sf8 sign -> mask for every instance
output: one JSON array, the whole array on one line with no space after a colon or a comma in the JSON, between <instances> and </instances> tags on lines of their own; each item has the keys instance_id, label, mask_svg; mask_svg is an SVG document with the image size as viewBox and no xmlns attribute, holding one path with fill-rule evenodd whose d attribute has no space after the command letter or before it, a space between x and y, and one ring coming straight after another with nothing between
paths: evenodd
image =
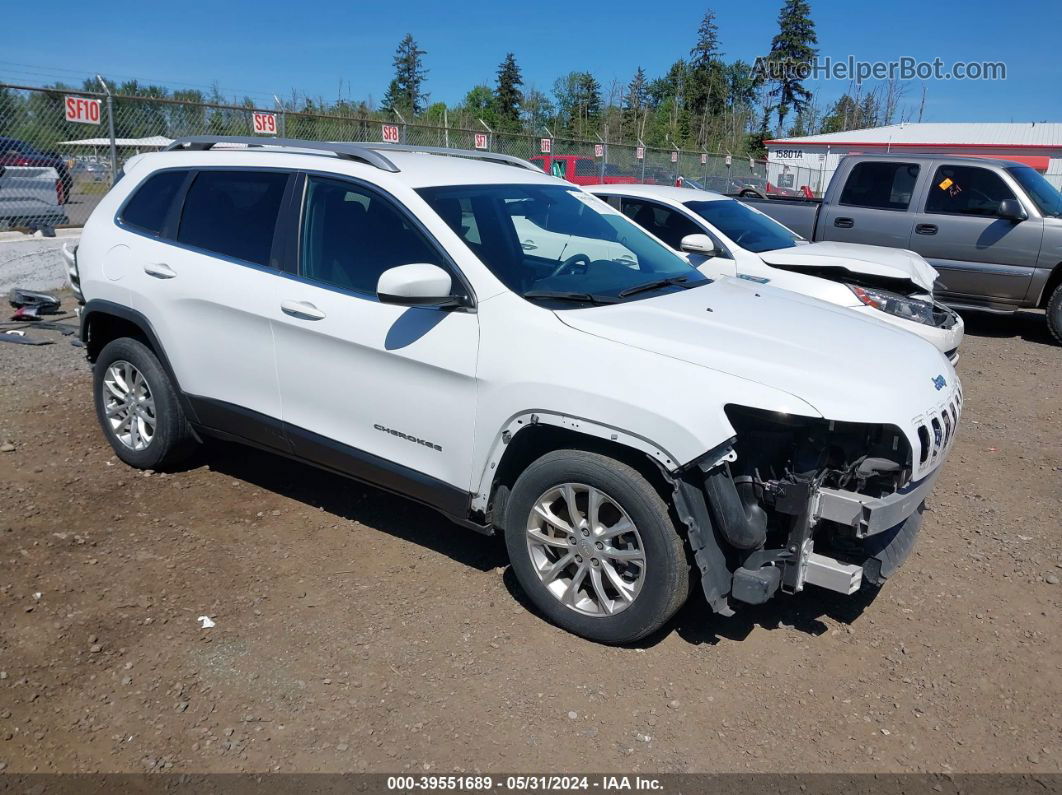
<instances>
[{"instance_id":1,"label":"sf8 sign","mask_svg":"<svg viewBox=\"0 0 1062 795\"><path fill-rule=\"evenodd\" d=\"M255 134L276 135L277 131L277 119L275 114L255 111L252 115L253 131Z\"/></svg>"},{"instance_id":2,"label":"sf8 sign","mask_svg":"<svg viewBox=\"0 0 1062 795\"><path fill-rule=\"evenodd\" d=\"M396 125L390 125L386 124L382 126L382 141L388 143L399 143L400 139L399 127Z\"/></svg>"}]
</instances>

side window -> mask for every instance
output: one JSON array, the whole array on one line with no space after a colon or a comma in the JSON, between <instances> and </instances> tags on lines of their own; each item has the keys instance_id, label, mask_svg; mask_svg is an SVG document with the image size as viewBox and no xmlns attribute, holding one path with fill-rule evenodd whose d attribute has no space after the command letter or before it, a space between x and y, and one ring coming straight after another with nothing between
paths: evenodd
<instances>
[{"instance_id":1,"label":"side window","mask_svg":"<svg viewBox=\"0 0 1062 795\"><path fill-rule=\"evenodd\" d=\"M909 206L919 171L918 164L895 162L865 161L854 166L843 189L839 203L845 205L881 209L906 210Z\"/></svg>"},{"instance_id":2,"label":"side window","mask_svg":"<svg viewBox=\"0 0 1062 795\"><path fill-rule=\"evenodd\" d=\"M621 204L621 210L626 216L643 228L658 237L673 249L680 250L682 238L690 234L699 234L704 232L697 224L680 213L669 208L650 202L624 198Z\"/></svg>"},{"instance_id":3,"label":"side window","mask_svg":"<svg viewBox=\"0 0 1062 795\"><path fill-rule=\"evenodd\" d=\"M205 170L197 174L186 195L177 238L178 242L260 265L268 264L279 209L289 174L278 172L235 171Z\"/></svg>"},{"instance_id":4,"label":"side window","mask_svg":"<svg viewBox=\"0 0 1062 795\"><path fill-rule=\"evenodd\" d=\"M558 178L566 179L566 161L558 159L554 159L551 164L550 171L551 175Z\"/></svg>"},{"instance_id":5,"label":"side window","mask_svg":"<svg viewBox=\"0 0 1062 795\"><path fill-rule=\"evenodd\" d=\"M600 172L595 162L588 158L580 158L575 161L575 176L598 176Z\"/></svg>"},{"instance_id":6,"label":"side window","mask_svg":"<svg viewBox=\"0 0 1062 795\"><path fill-rule=\"evenodd\" d=\"M379 277L386 270L404 264L429 263L449 268L437 250L394 206L374 193L346 182L309 177L303 213L300 243L300 274L316 281L355 292L375 295ZM468 216L459 202L452 210L462 220Z\"/></svg>"},{"instance_id":7,"label":"side window","mask_svg":"<svg viewBox=\"0 0 1062 795\"><path fill-rule=\"evenodd\" d=\"M165 171L151 176L138 187L123 208L121 215L122 222L155 235L160 235L174 199L187 177L188 171Z\"/></svg>"},{"instance_id":8,"label":"side window","mask_svg":"<svg viewBox=\"0 0 1062 795\"><path fill-rule=\"evenodd\" d=\"M991 217L997 215L1001 200L1017 198L999 176L988 169L970 166L943 166L937 169L929 189L925 211L931 213L959 214Z\"/></svg>"}]
</instances>

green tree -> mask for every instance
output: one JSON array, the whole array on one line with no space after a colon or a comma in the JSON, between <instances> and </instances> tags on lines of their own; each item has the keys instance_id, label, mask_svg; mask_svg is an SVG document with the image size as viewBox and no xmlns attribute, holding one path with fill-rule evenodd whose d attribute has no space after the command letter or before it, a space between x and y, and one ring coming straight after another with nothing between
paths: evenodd
<instances>
[{"instance_id":1,"label":"green tree","mask_svg":"<svg viewBox=\"0 0 1062 795\"><path fill-rule=\"evenodd\" d=\"M397 47L393 62L395 74L382 103L382 109L389 111L396 111L418 115L425 107L429 96L424 90L427 74L423 61L426 51L420 49L411 34L406 34Z\"/></svg>"},{"instance_id":2,"label":"green tree","mask_svg":"<svg viewBox=\"0 0 1062 795\"><path fill-rule=\"evenodd\" d=\"M637 140L640 136L642 123L649 105L648 79L643 68L639 66L634 76L627 87L626 99L623 110L623 135L627 138Z\"/></svg>"},{"instance_id":3,"label":"green tree","mask_svg":"<svg viewBox=\"0 0 1062 795\"><path fill-rule=\"evenodd\" d=\"M726 89L726 73L719 48L718 32L714 12L709 9L704 15L700 24L696 43L691 51L688 66L688 82L685 102L691 116L698 120L698 143L706 143L709 118L723 114Z\"/></svg>"},{"instance_id":4,"label":"green tree","mask_svg":"<svg viewBox=\"0 0 1062 795\"><path fill-rule=\"evenodd\" d=\"M463 116L462 123L465 126L481 128L477 120L481 119L493 128L496 124L494 94L489 86L480 84L473 87L466 95L457 112Z\"/></svg>"},{"instance_id":5,"label":"green tree","mask_svg":"<svg viewBox=\"0 0 1062 795\"><path fill-rule=\"evenodd\" d=\"M500 127L513 131L519 127L519 120L521 97L520 87L523 83L520 69L516 62L514 54L509 52L500 65L497 74L497 85L494 96L495 114Z\"/></svg>"},{"instance_id":6,"label":"green tree","mask_svg":"<svg viewBox=\"0 0 1062 795\"><path fill-rule=\"evenodd\" d=\"M540 132L543 125L550 123L554 114L554 106L547 95L532 86L522 94L521 113L525 128L534 135Z\"/></svg>"},{"instance_id":7,"label":"green tree","mask_svg":"<svg viewBox=\"0 0 1062 795\"><path fill-rule=\"evenodd\" d=\"M774 71L775 84L768 94L778 100L775 106L779 129L783 128L786 115L792 110L800 113L811 99L812 93L802 84L816 54L817 35L810 14L810 6L807 0L785 0L778 17L779 32L773 39L768 60Z\"/></svg>"}]
</instances>

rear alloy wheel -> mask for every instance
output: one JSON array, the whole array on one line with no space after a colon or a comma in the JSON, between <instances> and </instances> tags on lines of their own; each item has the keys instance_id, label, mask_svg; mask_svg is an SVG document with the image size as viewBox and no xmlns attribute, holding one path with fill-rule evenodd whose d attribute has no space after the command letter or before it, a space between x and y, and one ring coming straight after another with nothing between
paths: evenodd
<instances>
[{"instance_id":1,"label":"rear alloy wheel","mask_svg":"<svg viewBox=\"0 0 1062 795\"><path fill-rule=\"evenodd\" d=\"M118 457L127 464L142 469L162 469L180 462L194 449L195 441L174 387L154 352L140 341L129 337L112 340L104 347L94 365L94 386L97 417L108 441Z\"/></svg>"},{"instance_id":2,"label":"rear alloy wheel","mask_svg":"<svg viewBox=\"0 0 1062 795\"><path fill-rule=\"evenodd\" d=\"M633 642L662 627L682 605L689 592L689 568L682 539L677 533L663 498L636 469L606 456L577 450L558 450L533 462L519 477L506 504L505 537L514 573L531 600L554 623L585 638L608 643Z\"/></svg>"}]
</instances>

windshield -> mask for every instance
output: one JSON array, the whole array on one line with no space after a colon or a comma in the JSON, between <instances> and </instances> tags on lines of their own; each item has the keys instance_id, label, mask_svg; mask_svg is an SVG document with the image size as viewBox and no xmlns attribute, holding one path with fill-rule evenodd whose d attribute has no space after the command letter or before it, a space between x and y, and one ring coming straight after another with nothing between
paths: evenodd
<instances>
[{"instance_id":1,"label":"windshield","mask_svg":"<svg viewBox=\"0 0 1062 795\"><path fill-rule=\"evenodd\" d=\"M563 186L514 184L510 185L468 185L426 188L417 191L494 274L513 291L532 300L610 303L706 283L707 279L688 263L640 229L603 201L579 190Z\"/></svg>"},{"instance_id":2,"label":"windshield","mask_svg":"<svg viewBox=\"0 0 1062 795\"><path fill-rule=\"evenodd\" d=\"M737 245L749 251L756 253L772 250L794 247L801 238L777 222L763 214L753 210L736 200L725 199L719 200L686 202L685 206L706 220Z\"/></svg>"},{"instance_id":3,"label":"windshield","mask_svg":"<svg viewBox=\"0 0 1062 795\"><path fill-rule=\"evenodd\" d=\"M1044 216L1062 217L1062 193L1054 187L1038 172L1028 166L1017 166L1006 169L1020 184Z\"/></svg>"}]
</instances>

